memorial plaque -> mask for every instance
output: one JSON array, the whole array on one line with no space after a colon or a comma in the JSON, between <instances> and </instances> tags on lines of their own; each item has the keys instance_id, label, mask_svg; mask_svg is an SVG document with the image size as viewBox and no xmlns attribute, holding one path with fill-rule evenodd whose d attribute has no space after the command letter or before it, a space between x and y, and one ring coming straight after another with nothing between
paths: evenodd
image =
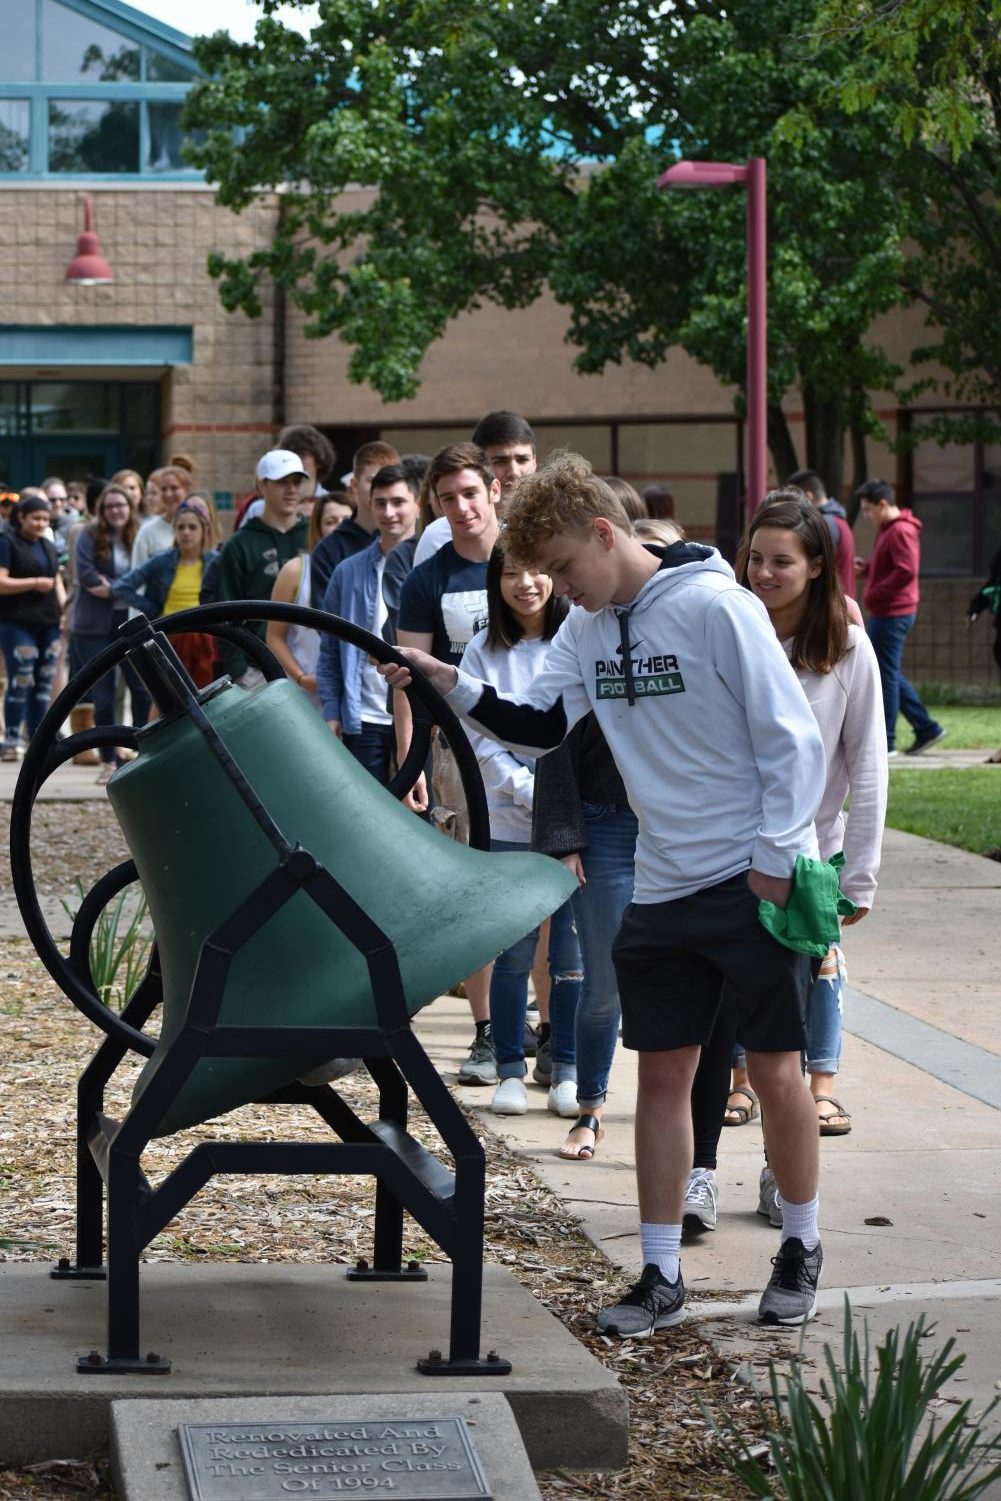
<instances>
[{"instance_id":1,"label":"memorial plaque","mask_svg":"<svg viewBox=\"0 0 1001 1501\"><path fill-rule=\"evenodd\" d=\"M180 1425L177 1429L192 1501L288 1501L289 1497L324 1498L371 1497L394 1501L490 1501L491 1495L464 1418L349 1420L333 1419L320 1421L252 1421Z\"/></svg>"}]
</instances>

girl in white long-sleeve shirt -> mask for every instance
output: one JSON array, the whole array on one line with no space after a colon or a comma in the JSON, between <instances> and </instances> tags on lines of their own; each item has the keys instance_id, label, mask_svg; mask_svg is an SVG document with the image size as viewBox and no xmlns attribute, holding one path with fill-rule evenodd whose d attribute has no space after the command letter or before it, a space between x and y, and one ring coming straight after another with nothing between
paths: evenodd
<instances>
[{"instance_id":1,"label":"girl in white long-sleeve shirt","mask_svg":"<svg viewBox=\"0 0 1001 1501\"><path fill-rule=\"evenodd\" d=\"M839 879L842 892L858 904L858 912L845 925L863 920L875 897L886 807L887 771L885 736L880 733L881 695L878 664L864 631L849 622L824 519L794 488L773 493L756 512L738 558L738 575L763 603L802 685L821 732L827 760L827 780L816 823L821 858L828 859L843 851L845 859ZM822 1134L847 1134L851 1119L831 1093L840 1058L843 961L836 945L824 961L810 998L807 1065ZM843 807L850 794L850 814Z\"/></svg>"},{"instance_id":2,"label":"girl in white long-sleeve shirt","mask_svg":"<svg viewBox=\"0 0 1001 1501\"><path fill-rule=\"evenodd\" d=\"M486 583L489 625L468 643L463 660L472 674L514 699L524 694L542 669L553 636L566 614L566 605L554 597L551 577L541 571L516 567L497 548L488 563ZM490 1018L499 1081L491 1106L496 1114L520 1114L526 1111L524 1039L528 980L539 934L537 929L496 959L490 985ZM574 1026L582 979L581 959L569 901L551 918L549 947L552 1078L547 1104L550 1110L561 1116L577 1116ZM531 848L535 757L509 750L470 727L469 736L479 762L488 803L492 848L501 852Z\"/></svg>"}]
</instances>

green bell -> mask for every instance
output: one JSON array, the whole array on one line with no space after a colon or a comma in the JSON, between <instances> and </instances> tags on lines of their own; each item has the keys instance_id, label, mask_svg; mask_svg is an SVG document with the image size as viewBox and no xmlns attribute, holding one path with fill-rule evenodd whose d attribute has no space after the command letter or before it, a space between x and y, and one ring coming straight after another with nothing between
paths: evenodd
<instances>
[{"instance_id":1,"label":"green bell","mask_svg":"<svg viewBox=\"0 0 1001 1501\"><path fill-rule=\"evenodd\" d=\"M519 939L565 902L575 887L574 877L556 860L533 854L487 854L447 840L395 800L345 749L296 685L282 679L251 692L230 686L204 701L203 710L282 834L314 855L394 943L410 1016ZM108 785L109 796L138 870L157 936L163 979L163 1011L159 1043L134 1087L139 1097L183 1024L201 945L277 865L277 853L191 719L185 716L159 723L141 737L139 757L119 770ZM254 1026L376 1026L377 1017L365 958L302 890L297 892L234 957L219 1010L219 1024ZM200 1058L155 1133L166 1135L272 1093L325 1058Z\"/></svg>"}]
</instances>

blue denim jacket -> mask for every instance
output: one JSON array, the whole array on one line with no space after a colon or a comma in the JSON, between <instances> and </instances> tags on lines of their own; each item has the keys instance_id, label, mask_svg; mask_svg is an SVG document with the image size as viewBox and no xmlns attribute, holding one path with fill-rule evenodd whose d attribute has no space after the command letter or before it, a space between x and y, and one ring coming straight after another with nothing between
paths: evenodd
<instances>
[{"instance_id":1,"label":"blue denim jacket","mask_svg":"<svg viewBox=\"0 0 1001 1501\"><path fill-rule=\"evenodd\" d=\"M366 659L362 649L323 632L317 669L317 687L324 718L340 720L343 734L360 734L362 726L361 713L362 668ZM371 545L337 565L324 594L322 609L369 630L375 613L380 541L378 536Z\"/></svg>"},{"instance_id":2,"label":"blue denim jacket","mask_svg":"<svg viewBox=\"0 0 1001 1501\"><path fill-rule=\"evenodd\" d=\"M161 614L175 577L180 557L178 549L173 547L164 552L156 554L138 566L109 581L115 599L123 601L154 619ZM214 601L215 577L219 554L218 550L207 550L203 556L203 568L199 604L205 604ZM144 587L145 593L137 592Z\"/></svg>"}]
</instances>

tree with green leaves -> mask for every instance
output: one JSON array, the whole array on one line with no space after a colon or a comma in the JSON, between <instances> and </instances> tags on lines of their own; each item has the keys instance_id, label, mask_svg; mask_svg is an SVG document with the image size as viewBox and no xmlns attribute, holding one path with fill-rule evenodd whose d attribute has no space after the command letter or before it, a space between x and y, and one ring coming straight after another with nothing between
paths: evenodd
<instances>
[{"instance_id":1,"label":"tree with green leaves","mask_svg":"<svg viewBox=\"0 0 1001 1501\"><path fill-rule=\"evenodd\" d=\"M814 33L818 47L848 43L847 66L831 84L845 110L853 113L868 109L889 91L897 103L899 128L905 139L943 148L957 161L980 137L985 123L998 111L998 80L1001 75L1001 0L821 0Z\"/></svg>"},{"instance_id":2,"label":"tree with green leaves","mask_svg":"<svg viewBox=\"0 0 1001 1501\"><path fill-rule=\"evenodd\" d=\"M320 0L318 20L305 40L275 19L276 0L266 0L254 43L240 44L220 33L195 43L205 76L191 91L184 122L207 133L189 156L218 185L219 201L239 211L265 189L282 189L282 216L273 244L242 259L217 253L209 263L226 307L259 313L261 280L271 276L307 315L307 333L341 335L353 349L349 374L393 400L415 393L421 357L455 315L488 300L509 308L530 305L547 283L568 310L579 370L596 371L627 358L655 367L678 344L740 392L744 378L745 308L744 198L742 192L681 194L658 192L656 178L677 156L738 160L763 154L769 161L770 307L770 444L781 475L805 461L823 472L834 494L840 485L845 432L856 438L856 479L864 476L864 434L877 428L868 393L892 385L900 373L871 339L872 320L902 297L902 243L911 228L903 186L914 157L879 100L849 116L837 100L819 103L830 78L847 63L847 43L814 41L817 0L680 0L671 6L647 0L511 0L496 8L457 0ZM798 453L782 412L782 397L799 385L807 420L806 452ZM358 183L371 193L340 197ZM810 130L796 127L809 105Z\"/></svg>"},{"instance_id":3,"label":"tree with green leaves","mask_svg":"<svg viewBox=\"0 0 1001 1501\"><path fill-rule=\"evenodd\" d=\"M924 420L913 436L935 435L943 441L966 441L977 435L997 441L1001 433L1001 326L996 314L998 277L1001 272L1001 0L822 0L813 32L819 49L835 41L850 46L846 68L831 81L826 95L853 116L867 112L877 102L891 113L896 131L914 151L914 171L909 186L913 238L901 274L908 299L924 310L930 338L913 353L917 366L942 365L946 375L917 379L904 394L911 397L932 391L973 411Z\"/></svg>"}]
</instances>

